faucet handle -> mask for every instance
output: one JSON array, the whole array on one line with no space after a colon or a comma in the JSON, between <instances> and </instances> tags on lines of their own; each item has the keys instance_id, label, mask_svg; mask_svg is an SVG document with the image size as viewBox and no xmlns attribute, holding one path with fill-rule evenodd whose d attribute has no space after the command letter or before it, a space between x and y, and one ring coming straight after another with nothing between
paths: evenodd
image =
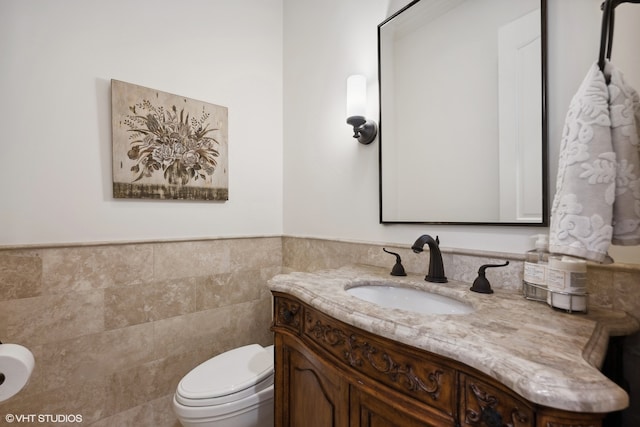
<instances>
[{"instance_id":1,"label":"faucet handle","mask_svg":"<svg viewBox=\"0 0 640 427\"><path fill-rule=\"evenodd\" d=\"M390 274L394 276L406 276L406 273L403 266L401 262L401 258L399 254L386 250L386 248L383 248L383 251L390 254L394 255L396 258L396 264L394 265Z\"/></svg>"},{"instance_id":2,"label":"faucet handle","mask_svg":"<svg viewBox=\"0 0 640 427\"><path fill-rule=\"evenodd\" d=\"M485 275L485 271L487 268L502 267L509 265L509 261L507 261L503 264L486 264L481 266L478 271L478 277L474 281L472 286L469 290L476 292L489 294L494 293L489 282Z\"/></svg>"}]
</instances>

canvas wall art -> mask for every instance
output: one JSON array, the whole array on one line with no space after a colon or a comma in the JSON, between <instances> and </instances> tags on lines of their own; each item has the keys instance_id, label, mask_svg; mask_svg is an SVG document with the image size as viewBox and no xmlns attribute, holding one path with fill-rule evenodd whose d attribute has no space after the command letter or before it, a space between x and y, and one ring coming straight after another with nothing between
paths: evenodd
<instances>
[{"instance_id":1,"label":"canvas wall art","mask_svg":"<svg viewBox=\"0 0 640 427\"><path fill-rule=\"evenodd\" d=\"M111 80L112 96L113 192L114 198L138 198L228 201L228 108L116 80Z\"/></svg>"}]
</instances>

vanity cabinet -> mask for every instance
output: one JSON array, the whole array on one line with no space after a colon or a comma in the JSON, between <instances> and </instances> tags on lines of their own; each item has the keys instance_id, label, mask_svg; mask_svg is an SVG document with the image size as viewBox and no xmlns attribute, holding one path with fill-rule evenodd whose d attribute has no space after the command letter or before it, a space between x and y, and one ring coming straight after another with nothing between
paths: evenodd
<instances>
[{"instance_id":1,"label":"vanity cabinet","mask_svg":"<svg viewBox=\"0 0 640 427\"><path fill-rule=\"evenodd\" d=\"M537 405L528 401L490 377L462 363L367 332L333 318L287 294L274 292L275 385L275 426L280 427L421 427L425 426L504 427L601 427L603 414L584 414L564 411Z\"/></svg>"}]
</instances>

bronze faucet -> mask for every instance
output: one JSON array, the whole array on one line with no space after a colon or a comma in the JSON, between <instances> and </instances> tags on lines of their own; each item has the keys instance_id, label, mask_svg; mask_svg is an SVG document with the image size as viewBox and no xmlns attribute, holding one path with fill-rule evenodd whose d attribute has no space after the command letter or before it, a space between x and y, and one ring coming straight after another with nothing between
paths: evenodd
<instances>
[{"instance_id":1,"label":"bronze faucet","mask_svg":"<svg viewBox=\"0 0 640 427\"><path fill-rule=\"evenodd\" d=\"M422 252L425 244L429 246L430 257L428 273L425 277L425 281L440 283L445 283L448 281L445 275L442 257L439 247L439 239L437 235L435 241L430 235L421 235L415 242L412 247L412 250L416 253Z\"/></svg>"}]
</instances>

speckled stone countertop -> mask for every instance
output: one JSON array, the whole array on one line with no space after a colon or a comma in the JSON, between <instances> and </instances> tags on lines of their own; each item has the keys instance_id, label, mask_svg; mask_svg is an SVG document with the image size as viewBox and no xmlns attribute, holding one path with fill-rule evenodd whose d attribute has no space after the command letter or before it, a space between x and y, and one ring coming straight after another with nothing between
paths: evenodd
<instances>
[{"instance_id":1,"label":"speckled stone countertop","mask_svg":"<svg viewBox=\"0 0 640 427\"><path fill-rule=\"evenodd\" d=\"M567 313L550 307L544 303L527 300L520 294L494 288L494 294L481 294L469 291L470 284L452 281L442 284L423 281L424 276L410 275L403 277L390 276L388 269L359 265L308 273L297 272L275 276L269 283L270 290L286 293L339 320L372 333L447 357L471 366L496 379L531 402L568 411L601 413L624 409L629 403L627 393L604 376L598 369L605 357L609 336L620 336L630 334L638 330L638 322L624 313L590 307L588 314ZM363 284L385 284L390 282L425 290L451 297L471 305L476 310L469 314L443 314L431 315L381 307L350 295L344 290Z\"/></svg>"}]
</instances>

